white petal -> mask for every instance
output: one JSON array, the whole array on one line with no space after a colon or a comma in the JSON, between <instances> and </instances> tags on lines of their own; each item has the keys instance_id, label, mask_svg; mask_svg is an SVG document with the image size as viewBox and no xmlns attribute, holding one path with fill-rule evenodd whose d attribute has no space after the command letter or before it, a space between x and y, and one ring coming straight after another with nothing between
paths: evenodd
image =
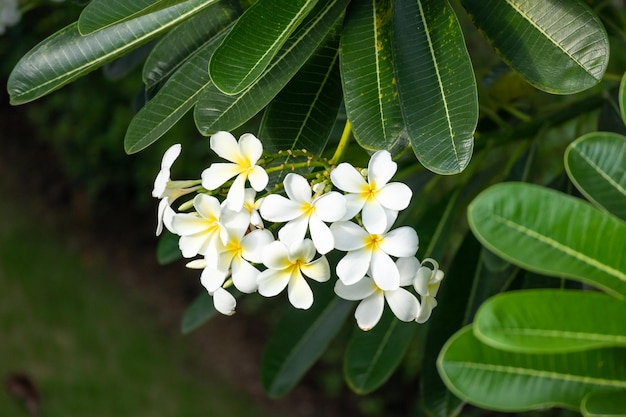
<instances>
[{"instance_id":1,"label":"white petal","mask_svg":"<svg viewBox=\"0 0 626 417\"><path fill-rule=\"evenodd\" d=\"M346 200L344 196L339 193L333 191L322 195L313 201L316 211L318 217L325 222L336 222L343 218L346 212Z\"/></svg>"},{"instance_id":2,"label":"white petal","mask_svg":"<svg viewBox=\"0 0 626 417\"><path fill-rule=\"evenodd\" d=\"M311 261L315 255L316 251L312 241L309 239L304 239L304 240L292 243L288 246L289 254L289 258L292 262L299 261L307 263Z\"/></svg>"},{"instance_id":3,"label":"white petal","mask_svg":"<svg viewBox=\"0 0 626 417\"><path fill-rule=\"evenodd\" d=\"M193 203L196 210L200 216L206 219L210 219L212 218L219 219L221 215L221 209L220 202L215 197L204 194L198 194L194 199Z\"/></svg>"},{"instance_id":4,"label":"white petal","mask_svg":"<svg viewBox=\"0 0 626 417\"><path fill-rule=\"evenodd\" d=\"M397 259L396 264L399 272L400 280L400 285L401 287L413 284L415 278L418 270L420 268L420 264L418 259L414 257L405 257Z\"/></svg>"},{"instance_id":5,"label":"white petal","mask_svg":"<svg viewBox=\"0 0 626 417\"><path fill-rule=\"evenodd\" d=\"M180 154L182 149L181 144L174 144L169 148L165 151L161 164L161 168L169 170L173 164Z\"/></svg>"},{"instance_id":6,"label":"white petal","mask_svg":"<svg viewBox=\"0 0 626 417\"><path fill-rule=\"evenodd\" d=\"M351 285L346 285L340 280L335 281L334 291L339 297L348 300L355 301L364 299L373 294L378 289L373 280L368 277L364 277L364 278Z\"/></svg>"},{"instance_id":7,"label":"white petal","mask_svg":"<svg viewBox=\"0 0 626 417\"><path fill-rule=\"evenodd\" d=\"M357 214L361 211L366 201L360 194L346 194L344 196L346 203L346 212L340 220L344 220L343 221L352 219Z\"/></svg>"},{"instance_id":8,"label":"white petal","mask_svg":"<svg viewBox=\"0 0 626 417\"><path fill-rule=\"evenodd\" d=\"M437 300L433 297L422 297L422 303L420 311L416 319L417 323L423 323L427 321L430 317L433 309L437 306Z\"/></svg>"},{"instance_id":9,"label":"white petal","mask_svg":"<svg viewBox=\"0 0 626 417\"><path fill-rule=\"evenodd\" d=\"M356 283L365 276L370 265L371 255L370 251L362 249L363 250L359 250L348 252L338 263L336 269L337 276L341 279L344 284L349 285Z\"/></svg>"},{"instance_id":10,"label":"white petal","mask_svg":"<svg viewBox=\"0 0 626 417\"><path fill-rule=\"evenodd\" d=\"M237 175L241 172L241 168L239 165L231 163L214 163L204 170L201 175L202 181L202 186L208 190L215 190L221 186L233 177Z\"/></svg>"},{"instance_id":11,"label":"white petal","mask_svg":"<svg viewBox=\"0 0 626 417\"><path fill-rule=\"evenodd\" d=\"M341 163L334 169L330 173L332 183L341 190L352 193L360 193L367 184L362 175L351 165L347 163Z\"/></svg>"},{"instance_id":12,"label":"white petal","mask_svg":"<svg viewBox=\"0 0 626 417\"><path fill-rule=\"evenodd\" d=\"M230 161L235 162L241 159L241 153L239 144L233 135L228 132L220 131L211 136L210 141L210 148L222 158Z\"/></svg>"},{"instance_id":13,"label":"white petal","mask_svg":"<svg viewBox=\"0 0 626 417\"><path fill-rule=\"evenodd\" d=\"M167 207L169 207L168 201L167 199L163 199L159 201L159 205L157 211L157 223L156 236L158 236L162 233L163 227L163 220L165 213Z\"/></svg>"},{"instance_id":14,"label":"white petal","mask_svg":"<svg viewBox=\"0 0 626 417\"><path fill-rule=\"evenodd\" d=\"M269 268L278 270L286 268L289 264L288 259L288 252L287 248L283 242L279 241L274 241L265 248L263 252L263 263Z\"/></svg>"},{"instance_id":15,"label":"white petal","mask_svg":"<svg viewBox=\"0 0 626 417\"><path fill-rule=\"evenodd\" d=\"M418 269L416 274L414 278L413 285L416 292L422 296L427 296L429 292L428 285L433 272L429 267L423 266Z\"/></svg>"},{"instance_id":16,"label":"white petal","mask_svg":"<svg viewBox=\"0 0 626 417\"><path fill-rule=\"evenodd\" d=\"M282 292L289 282L290 278L290 273L280 270L267 269L259 274L258 279L258 293L265 297L272 297Z\"/></svg>"},{"instance_id":17,"label":"white petal","mask_svg":"<svg viewBox=\"0 0 626 417\"><path fill-rule=\"evenodd\" d=\"M330 267L327 258L323 256L314 261L306 264L301 264L301 270L303 274L312 279L319 282L326 282L330 277Z\"/></svg>"},{"instance_id":18,"label":"white petal","mask_svg":"<svg viewBox=\"0 0 626 417\"><path fill-rule=\"evenodd\" d=\"M259 210L261 216L266 220L273 222L286 222L302 215L301 205L282 196L275 194L271 194L264 198Z\"/></svg>"},{"instance_id":19,"label":"white petal","mask_svg":"<svg viewBox=\"0 0 626 417\"><path fill-rule=\"evenodd\" d=\"M269 245L274 241L274 237L270 231L263 229L255 230L246 235L241 241L242 251L242 257L251 262L258 263L262 263L264 250Z\"/></svg>"},{"instance_id":20,"label":"white petal","mask_svg":"<svg viewBox=\"0 0 626 417\"><path fill-rule=\"evenodd\" d=\"M301 242L304 240L309 222L307 217L301 216L302 217L295 218L287 223L280 229L278 233L279 239L289 245Z\"/></svg>"},{"instance_id":21,"label":"white petal","mask_svg":"<svg viewBox=\"0 0 626 417\"><path fill-rule=\"evenodd\" d=\"M358 325L361 329L366 331L372 329L379 321L383 313L384 305L384 297L382 292L376 292L360 302L355 312L355 316Z\"/></svg>"},{"instance_id":22,"label":"white petal","mask_svg":"<svg viewBox=\"0 0 626 417\"><path fill-rule=\"evenodd\" d=\"M240 137L239 142L239 148L241 149L241 153L249 160L251 165L254 165L259 160L263 152L262 142L251 133L245 133Z\"/></svg>"},{"instance_id":23,"label":"white petal","mask_svg":"<svg viewBox=\"0 0 626 417\"><path fill-rule=\"evenodd\" d=\"M407 322L415 320L418 314L420 306L416 297L408 291L403 288L391 291L386 291L384 294L390 308L395 315L399 320Z\"/></svg>"},{"instance_id":24,"label":"white petal","mask_svg":"<svg viewBox=\"0 0 626 417\"><path fill-rule=\"evenodd\" d=\"M260 271L245 260L241 259L234 259L232 265L232 277L234 286L240 291L244 293L252 293L256 291L258 287L257 281Z\"/></svg>"},{"instance_id":25,"label":"white petal","mask_svg":"<svg viewBox=\"0 0 626 417\"><path fill-rule=\"evenodd\" d=\"M153 186L152 196L156 198L162 198L165 196L165 192L167 187L167 184L170 180L170 173L169 169L162 169L157 175L154 182L154 188Z\"/></svg>"},{"instance_id":26,"label":"white petal","mask_svg":"<svg viewBox=\"0 0 626 417\"><path fill-rule=\"evenodd\" d=\"M317 251L321 254L325 254L331 251L334 247L334 239L333 235L328 226L324 223L314 214L309 220L309 226L311 237Z\"/></svg>"},{"instance_id":27,"label":"white petal","mask_svg":"<svg viewBox=\"0 0 626 417\"><path fill-rule=\"evenodd\" d=\"M236 211L241 211L242 207L243 209L245 190L245 185L246 177L240 173L236 178L229 190L226 198L226 202L229 208Z\"/></svg>"},{"instance_id":28,"label":"white petal","mask_svg":"<svg viewBox=\"0 0 626 417\"><path fill-rule=\"evenodd\" d=\"M370 269L371 267L371 275L379 288L385 291L398 289L399 285L399 273L396 265L388 255L381 251L375 251L372 255Z\"/></svg>"},{"instance_id":29,"label":"white petal","mask_svg":"<svg viewBox=\"0 0 626 417\"><path fill-rule=\"evenodd\" d=\"M205 259L194 259L186 264L185 267L192 269L203 269L206 267L206 263Z\"/></svg>"},{"instance_id":30,"label":"white petal","mask_svg":"<svg viewBox=\"0 0 626 417\"><path fill-rule=\"evenodd\" d=\"M189 258L194 257L202 252L205 246L207 238L203 235L191 235L187 236L182 236L179 240L179 248L184 258Z\"/></svg>"},{"instance_id":31,"label":"white petal","mask_svg":"<svg viewBox=\"0 0 626 417\"><path fill-rule=\"evenodd\" d=\"M373 154L368 165L368 179L370 184L375 186L375 189L379 189L389 182L397 170L397 164L392 161L391 155L386 149Z\"/></svg>"},{"instance_id":32,"label":"white petal","mask_svg":"<svg viewBox=\"0 0 626 417\"><path fill-rule=\"evenodd\" d=\"M263 168L259 166L254 166L248 174L248 179L253 189L257 191L262 191L267 185L269 181L269 176Z\"/></svg>"},{"instance_id":33,"label":"white petal","mask_svg":"<svg viewBox=\"0 0 626 417\"><path fill-rule=\"evenodd\" d=\"M387 217L384 209L376 199L370 199L363 205L362 216L363 224L366 230L372 234L383 234L388 230Z\"/></svg>"},{"instance_id":34,"label":"white petal","mask_svg":"<svg viewBox=\"0 0 626 417\"><path fill-rule=\"evenodd\" d=\"M416 231L412 228L408 226L402 226L387 233L380 244L380 248L387 253L396 257L407 257L414 256L418 248L418 237Z\"/></svg>"},{"instance_id":35,"label":"white petal","mask_svg":"<svg viewBox=\"0 0 626 417\"><path fill-rule=\"evenodd\" d=\"M208 292L212 293L222 286L226 278L228 272L221 271L207 266L202 272L200 278L202 285L206 288Z\"/></svg>"},{"instance_id":36,"label":"white petal","mask_svg":"<svg viewBox=\"0 0 626 417\"><path fill-rule=\"evenodd\" d=\"M218 288L213 294L213 300L215 309L222 314L227 315L231 315L235 313L236 304L236 300L233 295L226 290L222 288Z\"/></svg>"},{"instance_id":37,"label":"white petal","mask_svg":"<svg viewBox=\"0 0 626 417\"><path fill-rule=\"evenodd\" d=\"M369 234L363 229L355 223L347 221L334 222L330 227L332 233L335 241L335 248L344 251L356 250L365 246L365 240Z\"/></svg>"},{"instance_id":38,"label":"white petal","mask_svg":"<svg viewBox=\"0 0 626 417\"><path fill-rule=\"evenodd\" d=\"M395 182L387 184L378 191L376 198L382 206L388 209L399 211L406 209L410 202L412 195L411 189L404 183Z\"/></svg>"},{"instance_id":39,"label":"white petal","mask_svg":"<svg viewBox=\"0 0 626 417\"><path fill-rule=\"evenodd\" d=\"M289 282L288 289L288 296L289 300L294 307L301 309L309 309L313 302L313 294L310 287L306 281L302 276L298 274L294 274Z\"/></svg>"},{"instance_id":40,"label":"white petal","mask_svg":"<svg viewBox=\"0 0 626 417\"><path fill-rule=\"evenodd\" d=\"M311 187L309 183L305 178L300 175L293 173L288 173L283 182L286 194L293 201L300 204L305 203L311 203L312 192Z\"/></svg>"}]
</instances>

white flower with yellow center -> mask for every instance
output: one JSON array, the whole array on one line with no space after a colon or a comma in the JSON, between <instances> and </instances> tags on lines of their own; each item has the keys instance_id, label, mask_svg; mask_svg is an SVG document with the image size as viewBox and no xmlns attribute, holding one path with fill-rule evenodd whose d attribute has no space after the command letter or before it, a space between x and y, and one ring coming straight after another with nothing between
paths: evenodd
<instances>
[{"instance_id":1,"label":"white flower with yellow center","mask_svg":"<svg viewBox=\"0 0 626 417\"><path fill-rule=\"evenodd\" d=\"M254 190L262 191L268 183L268 176L264 169L256 164L262 155L263 150L261 142L252 134L243 134L238 142L233 135L227 132L219 132L211 136L210 143L211 149L224 159L232 163L214 163L202 172L202 186L209 190L215 190L232 178L236 177L228 192L226 200L230 208L236 211L240 211L244 204L244 195L245 183L247 179Z\"/></svg>"},{"instance_id":2,"label":"white flower with yellow center","mask_svg":"<svg viewBox=\"0 0 626 417\"><path fill-rule=\"evenodd\" d=\"M347 210L343 220L347 220L355 216L361 210L363 223L368 223L371 233L382 233L390 227L396 219L398 211L405 209L408 205L412 196L412 192L408 186L400 182L388 183L397 170L397 164L392 161L390 153L383 150L373 154L369 162L367 172L367 182L363 177L353 166L347 163L340 164L331 171L331 179L334 185L341 190L346 192Z\"/></svg>"},{"instance_id":3,"label":"white flower with yellow center","mask_svg":"<svg viewBox=\"0 0 626 417\"><path fill-rule=\"evenodd\" d=\"M422 307L420 313L416 319L417 323L423 323L428 320L433 310L437 305L437 301L435 298L439 290L440 284L444 277L444 272L440 270L437 262L433 259L427 258L422 263L415 276L413 283L415 290L421 297ZM430 263L432 268L425 265L426 263Z\"/></svg>"},{"instance_id":4,"label":"white flower with yellow center","mask_svg":"<svg viewBox=\"0 0 626 417\"><path fill-rule=\"evenodd\" d=\"M152 196L160 199L158 210L158 220L156 234L157 236L161 234L164 224L172 233L171 221L175 211L169 206L179 197L195 191L200 188L197 180L183 181L172 181L170 178L170 170L173 164L181 152L182 148L180 144L174 144L164 154L161 164L161 168L155 179Z\"/></svg>"},{"instance_id":5,"label":"white flower with yellow center","mask_svg":"<svg viewBox=\"0 0 626 417\"><path fill-rule=\"evenodd\" d=\"M398 271L400 279L398 288L393 290L383 290L368 276L351 285L346 285L340 280L336 281L334 289L336 294L343 299L355 301L361 300L355 311L355 317L360 328L367 331L374 327L379 321L383 313L385 300L396 317L401 321L408 322L415 320L420 310L420 304L414 295L402 287L411 285L420 265L416 257L398 258L395 264Z\"/></svg>"},{"instance_id":6,"label":"white flower with yellow center","mask_svg":"<svg viewBox=\"0 0 626 417\"><path fill-rule=\"evenodd\" d=\"M418 247L418 235L412 227L404 226L390 231L386 229L381 233L371 233L369 224L365 224L365 229L352 222L342 221L331 224L330 228L335 239L335 248L348 252L338 263L336 269L337 275L345 285L351 285L361 280L368 272L378 287L385 291L397 289L400 284L400 277L398 269L391 256L400 258L414 256Z\"/></svg>"},{"instance_id":7,"label":"white flower with yellow center","mask_svg":"<svg viewBox=\"0 0 626 417\"><path fill-rule=\"evenodd\" d=\"M319 282L326 282L330 277L330 268L327 259L323 256L313 261L316 251L311 239L305 239L298 242L293 242L288 246L280 241L275 241L266 247L263 258L263 263L269 268L259 274L258 283L258 292L265 297L271 297L278 294L288 287L288 298L293 306L300 309L307 309L313 304L313 294L304 276Z\"/></svg>"},{"instance_id":8,"label":"white flower with yellow center","mask_svg":"<svg viewBox=\"0 0 626 417\"><path fill-rule=\"evenodd\" d=\"M305 178L298 174L290 173L284 178L284 188L288 198L276 194L272 194L265 197L260 209L261 216L265 219L272 222L287 222L279 231L279 239L285 243L299 242L304 240L308 228L315 247L320 254L324 254L334 249L334 237L325 222L335 222L344 216L346 203L344 196L336 192L329 192L313 198L311 186Z\"/></svg>"}]
</instances>

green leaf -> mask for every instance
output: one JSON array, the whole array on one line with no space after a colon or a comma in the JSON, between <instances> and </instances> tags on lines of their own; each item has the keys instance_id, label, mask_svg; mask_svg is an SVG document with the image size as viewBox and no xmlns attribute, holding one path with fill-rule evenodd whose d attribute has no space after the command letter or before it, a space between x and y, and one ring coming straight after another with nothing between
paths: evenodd
<instances>
[{"instance_id":1,"label":"green leaf","mask_svg":"<svg viewBox=\"0 0 626 417\"><path fill-rule=\"evenodd\" d=\"M265 70L279 50L294 31L316 4L318 0L293 0L289 1L275 0L259 0L246 11L239 19L232 31L224 40L222 44L216 51L209 65L209 73L214 84L223 92L227 94L236 94L241 92L253 83Z\"/></svg>"},{"instance_id":2,"label":"green leaf","mask_svg":"<svg viewBox=\"0 0 626 417\"><path fill-rule=\"evenodd\" d=\"M384 384L398 366L405 355L418 324L414 322L403 322L397 319L390 309L386 308L380 321L374 328L366 332L356 327L345 352L344 367L344 375L348 384L353 391L360 394L367 394Z\"/></svg>"},{"instance_id":3,"label":"green leaf","mask_svg":"<svg viewBox=\"0 0 626 417\"><path fill-rule=\"evenodd\" d=\"M467 326L452 337L443 348L437 362L438 369L447 386L457 395L470 403L480 407L507 412L514 411L522 411L557 406L577 409L586 394L601 389L626 389L626 350L622 348L608 348L576 352L552 354L528 354L514 353L496 349L482 343L473 335L471 326Z\"/></svg>"},{"instance_id":4,"label":"green leaf","mask_svg":"<svg viewBox=\"0 0 626 417\"><path fill-rule=\"evenodd\" d=\"M165 231L160 238L157 245L156 255L158 263L162 265L168 264L182 258L182 254L179 248L179 236Z\"/></svg>"},{"instance_id":5,"label":"green leaf","mask_svg":"<svg viewBox=\"0 0 626 417\"><path fill-rule=\"evenodd\" d=\"M362 0L351 4L346 19L341 39L340 62L346 111L352 126L354 135L359 144L366 149L375 150L382 149L393 150L397 145L402 146L406 145L406 132L398 100L398 93L396 88L391 43L392 6L390 0Z\"/></svg>"},{"instance_id":6,"label":"green leaf","mask_svg":"<svg viewBox=\"0 0 626 417\"><path fill-rule=\"evenodd\" d=\"M340 329L353 308L353 303L339 298L334 293L333 286L327 284L314 287L315 301L309 310L303 310L290 309L275 327L265 347L261 364L261 377L264 388L269 396L276 397L283 395L292 389L323 353Z\"/></svg>"},{"instance_id":7,"label":"green leaf","mask_svg":"<svg viewBox=\"0 0 626 417\"><path fill-rule=\"evenodd\" d=\"M212 318L218 313L214 306L213 297L209 295L205 290L202 293L198 295L185 311L181 323L181 332L184 334L188 334L199 327L204 324ZM237 299L243 294L234 288L233 288L229 291Z\"/></svg>"},{"instance_id":8,"label":"green leaf","mask_svg":"<svg viewBox=\"0 0 626 417\"><path fill-rule=\"evenodd\" d=\"M502 0L463 0L462 3L476 24L502 58L524 78L535 87L548 92L559 94L571 94L590 88L601 80L607 67L609 55L609 44L606 32L600 21L582 1L576 0L562 1Z\"/></svg>"},{"instance_id":9,"label":"green leaf","mask_svg":"<svg viewBox=\"0 0 626 417\"><path fill-rule=\"evenodd\" d=\"M233 130L253 117L267 105L283 88L328 36L333 36L333 30L342 18L348 0L331 0L327 2L320 2L316 8L289 39L267 69L265 73L244 91L237 95L225 95L214 85L209 86L200 96L194 113L197 127L202 134L207 136L222 130L229 131Z\"/></svg>"},{"instance_id":10,"label":"green leaf","mask_svg":"<svg viewBox=\"0 0 626 417\"><path fill-rule=\"evenodd\" d=\"M626 137L618 134L603 132L594 132L582 136L568 146L565 153L565 167L570 178L579 191L593 203L626 221Z\"/></svg>"},{"instance_id":11,"label":"green leaf","mask_svg":"<svg viewBox=\"0 0 626 417\"><path fill-rule=\"evenodd\" d=\"M598 210L584 201L543 187L521 183L503 183L489 188L478 196L469 206L468 215L470 226L475 235L488 249L512 263L528 270L553 276L571 278L599 287L614 296L623 299L626 294L626 238L626 223Z\"/></svg>"},{"instance_id":12,"label":"green leaf","mask_svg":"<svg viewBox=\"0 0 626 417\"><path fill-rule=\"evenodd\" d=\"M599 391L588 394L583 400L581 406L581 412L586 417L622 417L626 416L626 390L613 390L609 391Z\"/></svg>"},{"instance_id":13,"label":"green leaf","mask_svg":"<svg viewBox=\"0 0 626 417\"><path fill-rule=\"evenodd\" d=\"M612 346L626 346L626 322L620 319L626 315L626 303L596 292L569 290L540 290L518 291L500 294L486 301L479 309L474 322L474 332L477 338L495 348L516 352L537 353L555 353L581 350Z\"/></svg>"},{"instance_id":14,"label":"green leaf","mask_svg":"<svg viewBox=\"0 0 626 417\"><path fill-rule=\"evenodd\" d=\"M335 122L342 99L339 69L338 64L338 36L333 38L316 52L270 104L265 111L258 135L263 139L264 147L269 153L275 153L281 150L288 150L305 149L316 155L320 155L324 149ZM283 163L289 163L287 158Z\"/></svg>"},{"instance_id":15,"label":"green leaf","mask_svg":"<svg viewBox=\"0 0 626 417\"><path fill-rule=\"evenodd\" d=\"M220 2L206 9L201 11L166 34L159 40L146 60L143 69L142 78L148 90L167 79L190 57L199 51L206 43L210 39L220 32L239 15L239 12L229 5L224 5ZM203 72L208 72L205 67Z\"/></svg>"},{"instance_id":16,"label":"green leaf","mask_svg":"<svg viewBox=\"0 0 626 417\"><path fill-rule=\"evenodd\" d=\"M213 1L201 0L188 0L178 5L123 23L102 30L86 36L81 36L75 22L51 36L33 48L17 63L8 80L8 88L12 104L22 104L37 99L90 72L104 64L144 43L213 3Z\"/></svg>"},{"instance_id":17,"label":"green leaf","mask_svg":"<svg viewBox=\"0 0 626 417\"><path fill-rule=\"evenodd\" d=\"M620 83L619 92L619 107L622 119L625 125L626 123L626 74L625 72Z\"/></svg>"},{"instance_id":18,"label":"green leaf","mask_svg":"<svg viewBox=\"0 0 626 417\"><path fill-rule=\"evenodd\" d=\"M159 91L134 117L128 127L124 141L125 151L130 154L140 151L156 141L164 134L197 103L200 93L211 85L206 66L211 56L230 28L226 27L207 42L177 70Z\"/></svg>"},{"instance_id":19,"label":"green leaf","mask_svg":"<svg viewBox=\"0 0 626 417\"><path fill-rule=\"evenodd\" d=\"M418 160L427 168L439 174L454 174L464 170L471 158L473 147L473 136L478 120L478 98L473 69L465 44L463 34L452 8L447 0L403 0L394 2L393 10L393 32L394 60L400 104L410 141Z\"/></svg>"},{"instance_id":20,"label":"green leaf","mask_svg":"<svg viewBox=\"0 0 626 417\"><path fill-rule=\"evenodd\" d=\"M114 25L120 23L181 3L184 0L136 0L132 1L116 0L91 0L85 7L81 13L78 22L78 29L83 36Z\"/></svg>"}]
</instances>

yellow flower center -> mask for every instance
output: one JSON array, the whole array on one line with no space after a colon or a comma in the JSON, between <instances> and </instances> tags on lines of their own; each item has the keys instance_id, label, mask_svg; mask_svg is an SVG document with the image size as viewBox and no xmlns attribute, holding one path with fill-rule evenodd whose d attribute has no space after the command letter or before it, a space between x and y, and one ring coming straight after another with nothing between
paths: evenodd
<instances>
[{"instance_id":1,"label":"yellow flower center","mask_svg":"<svg viewBox=\"0 0 626 417\"><path fill-rule=\"evenodd\" d=\"M315 206L310 203L306 202L302 204L301 208L301 212L308 217L309 217L316 212L316 210Z\"/></svg>"},{"instance_id":2,"label":"yellow flower center","mask_svg":"<svg viewBox=\"0 0 626 417\"><path fill-rule=\"evenodd\" d=\"M372 252L379 250L379 246L382 242L384 238L380 235L376 234L370 234L372 235L368 235L365 239L365 248Z\"/></svg>"},{"instance_id":3,"label":"yellow flower center","mask_svg":"<svg viewBox=\"0 0 626 417\"><path fill-rule=\"evenodd\" d=\"M366 200L374 199L378 193L379 191L375 185L376 184L368 184L362 187L361 196Z\"/></svg>"}]
</instances>

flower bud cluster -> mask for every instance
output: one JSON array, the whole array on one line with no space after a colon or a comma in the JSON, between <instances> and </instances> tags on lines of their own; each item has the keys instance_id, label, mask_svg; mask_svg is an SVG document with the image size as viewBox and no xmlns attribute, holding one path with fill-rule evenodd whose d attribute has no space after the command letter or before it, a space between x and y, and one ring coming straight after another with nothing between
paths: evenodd
<instances>
[{"instance_id":1,"label":"flower bud cluster","mask_svg":"<svg viewBox=\"0 0 626 417\"><path fill-rule=\"evenodd\" d=\"M316 177L311 181L296 172L287 173L282 183L284 194L267 192L269 177L262 165L263 145L253 134L245 134L238 140L228 132L218 132L210 138L210 148L228 162L214 163L202 172L201 180L175 181L170 180L170 168L181 151L180 145L174 145L165 153L152 195L160 199L158 235L164 227L180 236L179 247L184 258L194 258L186 266L201 269L200 282L213 297L215 308L225 315L234 314L237 299L227 290L232 286L244 294L256 292L266 297L275 296L287 289L289 302L298 309L307 309L313 304L313 293L306 278L323 283L335 276L334 291L340 298L359 301L355 315L359 327L366 331L378 324L386 302L399 320L425 322L436 305L435 297L443 276L435 260L427 259L420 263L416 257L418 238L416 231L409 226L393 227L399 212L408 207L412 194L409 187L399 182L390 182L398 167L386 150L372 154L367 170L359 170L347 163L309 175ZM333 250L346 252L337 264L333 275L326 255ZM194 191L194 199L180 205L178 213L171 207L175 199Z\"/></svg>"}]
</instances>

